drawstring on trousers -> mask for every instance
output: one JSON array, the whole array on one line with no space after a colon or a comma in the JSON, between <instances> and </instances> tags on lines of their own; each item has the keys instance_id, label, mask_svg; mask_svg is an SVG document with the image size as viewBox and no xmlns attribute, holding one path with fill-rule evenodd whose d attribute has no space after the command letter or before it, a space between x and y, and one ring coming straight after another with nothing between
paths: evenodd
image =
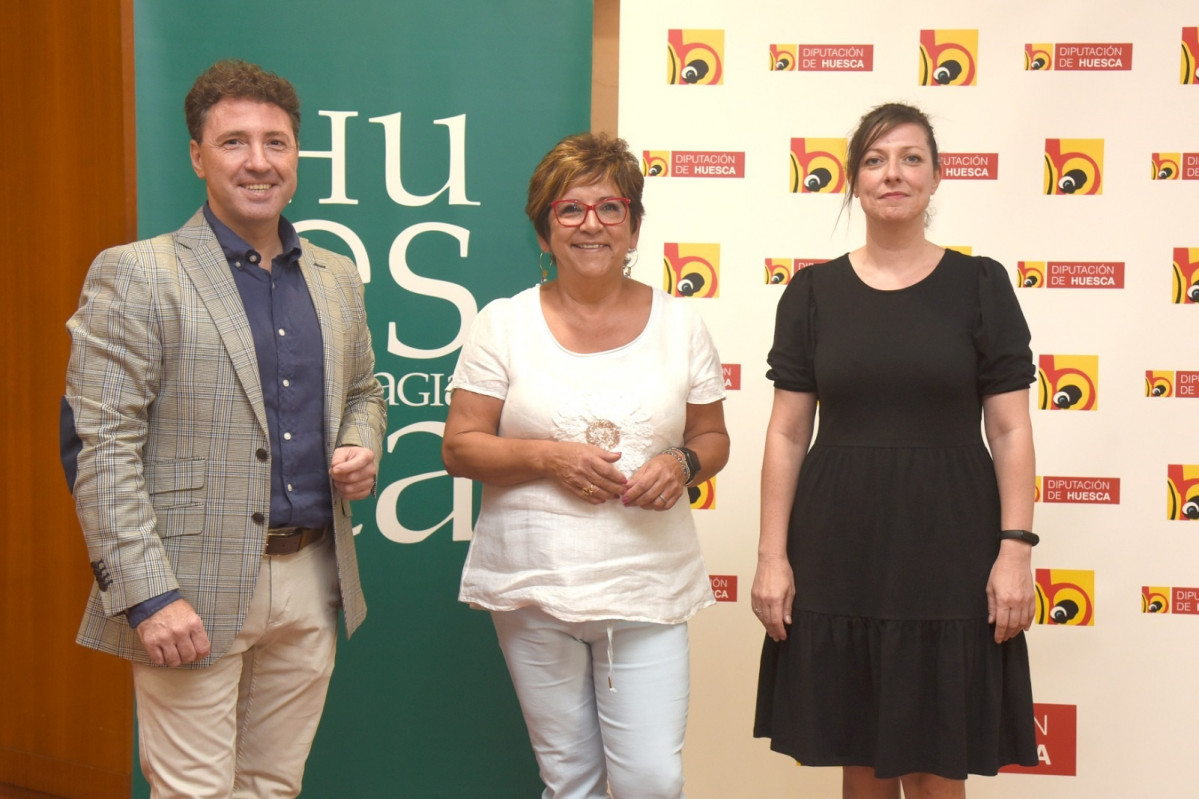
<instances>
[{"instance_id":1,"label":"drawstring on trousers","mask_svg":"<svg viewBox=\"0 0 1199 799\"><path fill-rule=\"evenodd\" d=\"M613 682L614 656L613 631L613 622L609 620L606 626L608 644L607 648L608 666L608 686L610 692L615 693L616 691Z\"/></svg>"}]
</instances>

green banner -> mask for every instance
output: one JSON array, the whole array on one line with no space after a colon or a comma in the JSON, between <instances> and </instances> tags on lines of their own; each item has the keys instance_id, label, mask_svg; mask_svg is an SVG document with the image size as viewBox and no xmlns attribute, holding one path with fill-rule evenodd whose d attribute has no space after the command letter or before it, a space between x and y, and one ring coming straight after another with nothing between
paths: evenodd
<instances>
[{"instance_id":1,"label":"green banner","mask_svg":"<svg viewBox=\"0 0 1199 799\"><path fill-rule=\"evenodd\" d=\"M430 4L395 0L207 0L203 3L138 0L135 5L139 233L148 236L178 228L204 200L204 186L191 171L181 103L194 78L216 59L241 57L289 78L299 90L303 111L299 189L286 215L311 241L354 257L366 283L366 302L381 380L390 399L388 450L382 462L379 497L354 504L357 544L370 616L351 642L341 641L329 697L305 777L305 797L523 798L537 795L541 786L518 707L488 616L456 603L457 586L478 499L469 482L446 477L439 457L447 387L465 333L477 310L493 298L510 295L539 280L537 240L523 212L527 180L540 157L563 135L587 129L589 123L592 3L585 0L445 0ZM135 765L135 796L149 795Z\"/></svg>"}]
</instances>

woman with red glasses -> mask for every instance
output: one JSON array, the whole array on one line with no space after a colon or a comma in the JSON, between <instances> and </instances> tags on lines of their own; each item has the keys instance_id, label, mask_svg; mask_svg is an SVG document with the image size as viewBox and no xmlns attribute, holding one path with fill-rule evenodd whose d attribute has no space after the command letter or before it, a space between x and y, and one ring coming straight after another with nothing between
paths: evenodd
<instances>
[{"instance_id":1,"label":"woman with red glasses","mask_svg":"<svg viewBox=\"0 0 1199 799\"><path fill-rule=\"evenodd\" d=\"M542 248L541 284L486 306L478 315L455 371L442 453L448 471L484 483L482 506L462 576L460 600L491 611L546 787L542 799L664 799L682 796L681 756L689 698L687 619L714 601L691 516L688 489L716 474L727 462L729 443L723 416L724 385L719 357L703 322L688 303L629 277L642 219L643 175L623 140L582 133L562 140L544 157L530 180L526 210Z\"/></svg>"}]
</instances>

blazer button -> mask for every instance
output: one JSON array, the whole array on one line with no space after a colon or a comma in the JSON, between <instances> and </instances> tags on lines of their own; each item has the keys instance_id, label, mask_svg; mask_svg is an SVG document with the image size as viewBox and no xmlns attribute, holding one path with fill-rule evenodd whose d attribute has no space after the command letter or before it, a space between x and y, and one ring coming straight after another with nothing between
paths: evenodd
<instances>
[{"instance_id":1,"label":"blazer button","mask_svg":"<svg viewBox=\"0 0 1199 799\"><path fill-rule=\"evenodd\" d=\"M251 517L255 523L260 525L264 523L266 518L264 514L260 512L254 512Z\"/></svg>"},{"instance_id":2,"label":"blazer button","mask_svg":"<svg viewBox=\"0 0 1199 799\"><path fill-rule=\"evenodd\" d=\"M257 448L255 455L259 461L267 461L269 456L267 450L264 448Z\"/></svg>"}]
</instances>

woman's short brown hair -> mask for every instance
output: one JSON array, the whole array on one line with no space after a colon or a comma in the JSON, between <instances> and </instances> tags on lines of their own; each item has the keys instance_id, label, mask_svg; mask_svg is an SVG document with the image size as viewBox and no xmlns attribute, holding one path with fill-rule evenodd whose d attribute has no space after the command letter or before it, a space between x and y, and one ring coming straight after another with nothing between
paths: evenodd
<instances>
[{"instance_id":1,"label":"woman's short brown hair","mask_svg":"<svg viewBox=\"0 0 1199 799\"><path fill-rule=\"evenodd\" d=\"M549 215L551 202L562 197L568 187L581 182L586 183L611 182L630 203L629 210L633 231L637 230L644 215L642 196L644 181L637 158L631 153L625 140L602 133L581 133L564 138L545 155L530 178L526 213L539 236L544 239L549 239Z\"/></svg>"},{"instance_id":2,"label":"woman's short brown hair","mask_svg":"<svg viewBox=\"0 0 1199 799\"><path fill-rule=\"evenodd\" d=\"M865 155L878 140L897 127L904 124L914 124L923 128L926 135L934 172L940 169L938 149L932 126L928 118L920 109L906 104L893 102L877 106L863 115L848 144L846 169L849 181L849 188L845 201L847 205L855 194L862 161Z\"/></svg>"},{"instance_id":3,"label":"woman's short brown hair","mask_svg":"<svg viewBox=\"0 0 1199 799\"><path fill-rule=\"evenodd\" d=\"M208 110L224 98L245 99L276 105L288 114L297 143L299 139L300 117L300 103L294 86L287 80L258 66L239 59L217 61L197 78L185 99L185 115L190 138L200 143Z\"/></svg>"}]
</instances>

